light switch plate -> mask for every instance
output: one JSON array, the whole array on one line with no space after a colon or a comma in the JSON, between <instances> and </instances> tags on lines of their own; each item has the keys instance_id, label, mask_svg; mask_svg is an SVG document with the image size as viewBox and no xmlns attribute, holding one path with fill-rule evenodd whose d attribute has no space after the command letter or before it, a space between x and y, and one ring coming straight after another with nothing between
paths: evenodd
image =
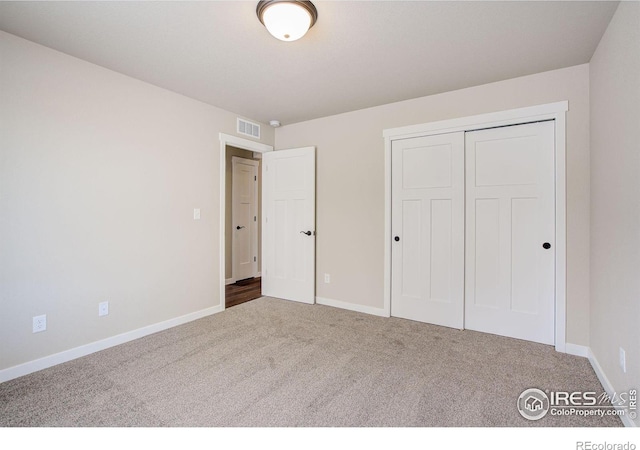
<instances>
[{"instance_id":1,"label":"light switch plate","mask_svg":"<svg viewBox=\"0 0 640 450\"><path fill-rule=\"evenodd\" d=\"M195 208L193 211L193 219L196 220L200 220L201 216L201 213L199 208Z\"/></svg>"}]
</instances>

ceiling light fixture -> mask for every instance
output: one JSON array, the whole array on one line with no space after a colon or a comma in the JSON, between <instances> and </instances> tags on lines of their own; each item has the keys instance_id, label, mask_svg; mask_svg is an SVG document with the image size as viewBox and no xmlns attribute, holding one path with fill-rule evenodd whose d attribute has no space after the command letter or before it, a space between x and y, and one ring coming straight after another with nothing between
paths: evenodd
<instances>
[{"instance_id":1,"label":"ceiling light fixture","mask_svg":"<svg viewBox=\"0 0 640 450\"><path fill-rule=\"evenodd\" d=\"M260 0L257 6L256 12L259 19L271 34L278 39L285 41L294 41L303 37L306 33L316 22L318 15L316 8L310 1L284 0Z\"/></svg>"}]
</instances>

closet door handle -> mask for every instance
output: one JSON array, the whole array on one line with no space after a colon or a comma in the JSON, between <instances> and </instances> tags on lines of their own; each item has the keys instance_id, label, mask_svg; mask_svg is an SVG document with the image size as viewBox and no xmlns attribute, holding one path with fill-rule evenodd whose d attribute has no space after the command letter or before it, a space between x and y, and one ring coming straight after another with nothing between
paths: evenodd
<instances>
[{"instance_id":1,"label":"closet door handle","mask_svg":"<svg viewBox=\"0 0 640 450\"><path fill-rule=\"evenodd\" d=\"M551 244L547 242L544 242L546 243L542 243L544 244L542 245L544 249L548 249L551 248Z\"/></svg>"},{"instance_id":2,"label":"closet door handle","mask_svg":"<svg viewBox=\"0 0 640 450\"><path fill-rule=\"evenodd\" d=\"M312 232L310 231L300 231L301 234L306 234L304 235L311 236L312 234Z\"/></svg>"},{"instance_id":3,"label":"closet door handle","mask_svg":"<svg viewBox=\"0 0 640 450\"><path fill-rule=\"evenodd\" d=\"M238 226L237 225L236 230L239 230L245 228L245 226Z\"/></svg>"}]
</instances>

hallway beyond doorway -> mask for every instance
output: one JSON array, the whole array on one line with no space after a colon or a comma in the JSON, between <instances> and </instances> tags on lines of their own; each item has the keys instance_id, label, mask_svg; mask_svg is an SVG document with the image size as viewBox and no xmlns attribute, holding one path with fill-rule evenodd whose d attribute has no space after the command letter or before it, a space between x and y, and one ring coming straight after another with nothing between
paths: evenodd
<instances>
[{"instance_id":1,"label":"hallway beyond doorway","mask_svg":"<svg viewBox=\"0 0 640 450\"><path fill-rule=\"evenodd\" d=\"M261 277L257 277L255 278L250 278L245 280L241 280L233 284L227 285L225 289L225 308L229 308L261 297Z\"/></svg>"}]
</instances>

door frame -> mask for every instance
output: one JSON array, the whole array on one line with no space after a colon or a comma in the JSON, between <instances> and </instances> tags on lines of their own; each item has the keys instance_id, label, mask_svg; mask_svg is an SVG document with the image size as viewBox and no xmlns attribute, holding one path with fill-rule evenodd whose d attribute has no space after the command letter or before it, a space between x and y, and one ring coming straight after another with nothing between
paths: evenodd
<instances>
[{"instance_id":1,"label":"door frame","mask_svg":"<svg viewBox=\"0 0 640 450\"><path fill-rule=\"evenodd\" d=\"M227 145L246 150L258 153L263 153L270 152L274 150L273 146L268 145L231 135L219 133L220 148L219 173L220 183L219 188L220 192L219 211L219 247L220 251L219 260L219 287L220 311L225 310L225 270L226 262L225 258L226 252L226 244L225 240L226 228L225 218L226 212L226 151Z\"/></svg>"},{"instance_id":2,"label":"door frame","mask_svg":"<svg viewBox=\"0 0 640 450\"><path fill-rule=\"evenodd\" d=\"M236 167L239 164L250 165L254 167L256 179L253 186L253 201L252 214L256 219L258 215L258 185L257 181L259 162L256 160L232 156L232 178ZM257 260L258 248L258 225L257 220L254 220L254 226L250 237L252 249L255 251L256 258L252 264L252 277L256 277L258 273L258 264ZM232 228L232 250L231 254L232 276L232 280L238 281L238 275L236 271L237 249L238 244L236 234ZM232 226L235 221L237 194L233 180L232 183L232 199L231 204Z\"/></svg>"},{"instance_id":3,"label":"door frame","mask_svg":"<svg viewBox=\"0 0 640 450\"><path fill-rule=\"evenodd\" d=\"M385 143L385 214L384 237L384 304L383 309L386 316L390 318L391 302L391 267L392 247L391 210L392 205L391 188L391 155L392 141L397 140L447 133L472 131L501 126L516 125L546 120L554 120L555 132L555 250L555 350L566 354L566 113L568 109L568 101L553 103L464 117L384 130L383 135Z\"/></svg>"}]
</instances>

